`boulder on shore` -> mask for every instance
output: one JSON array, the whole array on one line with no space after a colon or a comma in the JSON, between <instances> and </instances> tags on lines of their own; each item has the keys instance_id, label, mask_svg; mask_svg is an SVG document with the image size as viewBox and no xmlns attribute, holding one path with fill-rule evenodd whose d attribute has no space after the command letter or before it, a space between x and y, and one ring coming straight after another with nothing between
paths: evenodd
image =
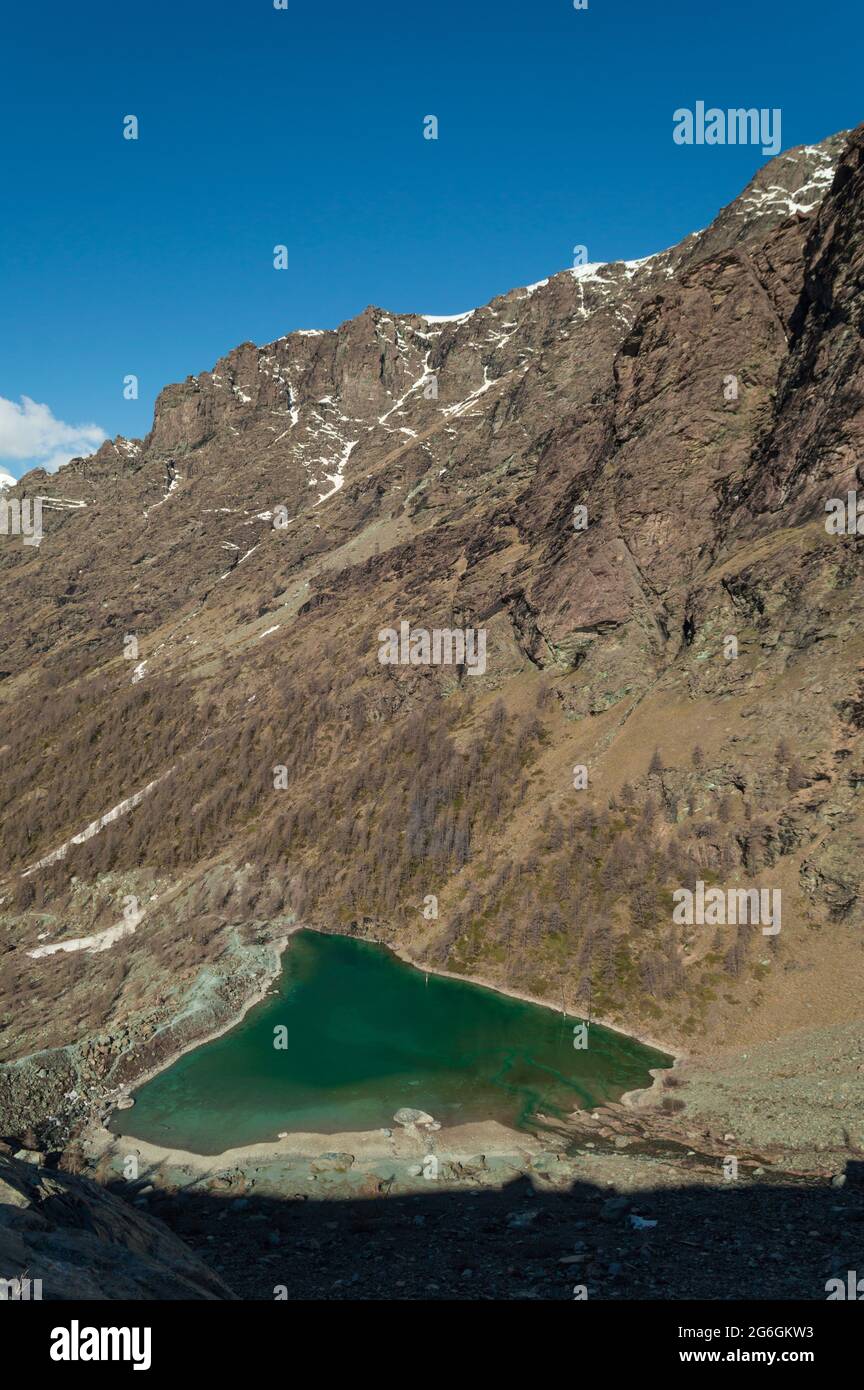
<instances>
[{"instance_id":1,"label":"boulder on shore","mask_svg":"<svg viewBox=\"0 0 864 1390\"><path fill-rule=\"evenodd\" d=\"M414 1132L418 1128L436 1129L441 1128L430 1114L421 1110L408 1107L402 1107L395 1113L393 1119L408 1132Z\"/></svg>"}]
</instances>

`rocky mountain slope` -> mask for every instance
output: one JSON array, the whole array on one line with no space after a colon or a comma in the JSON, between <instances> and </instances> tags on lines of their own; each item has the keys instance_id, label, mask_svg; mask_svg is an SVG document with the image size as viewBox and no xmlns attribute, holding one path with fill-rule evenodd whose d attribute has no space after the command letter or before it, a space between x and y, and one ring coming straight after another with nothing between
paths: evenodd
<instances>
[{"instance_id":1,"label":"rocky mountain slope","mask_svg":"<svg viewBox=\"0 0 864 1390\"><path fill-rule=\"evenodd\" d=\"M7 1298L25 1300L230 1299L235 1297L219 1276L157 1220L82 1177L44 1167L0 1152L0 1279L11 1281Z\"/></svg>"},{"instance_id":2,"label":"rocky mountain slope","mask_svg":"<svg viewBox=\"0 0 864 1390\"><path fill-rule=\"evenodd\" d=\"M415 958L547 998L698 1055L857 1022L861 979L862 589L858 538L825 531L825 504L861 482L864 130L779 155L706 230L643 262L578 265L448 320L370 309L334 331L295 333L260 348L246 342L205 372L162 390L146 440L118 439L51 476L33 471L5 496L44 498L42 545L0 544L4 860L0 911L0 1130L60 1146L79 1120L184 1043L224 1025L271 979L287 926L294 921L386 939ZM696 882L783 890L782 931L673 922L671 891ZM406 621L414 628L485 631L485 667L381 663L379 633Z\"/></svg>"}]
</instances>

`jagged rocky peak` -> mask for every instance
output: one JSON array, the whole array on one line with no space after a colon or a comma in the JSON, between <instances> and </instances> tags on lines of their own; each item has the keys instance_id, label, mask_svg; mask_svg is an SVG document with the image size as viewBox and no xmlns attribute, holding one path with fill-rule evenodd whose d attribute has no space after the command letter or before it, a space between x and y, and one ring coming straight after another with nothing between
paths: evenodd
<instances>
[{"instance_id":1,"label":"jagged rocky peak","mask_svg":"<svg viewBox=\"0 0 864 1390\"><path fill-rule=\"evenodd\" d=\"M364 456L364 442L380 446L379 434L416 431L411 408L436 393L440 411L460 408L499 379L526 372L536 357L595 317L608 317L610 342L632 325L639 302L670 280L680 268L763 236L790 217L813 213L830 184L846 135L838 134L818 144L799 147L772 159L704 231L691 234L676 246L638 260L582 263L496 297L489 304L448 315L391 312L372 305L334 330L298 330L261 347L246 341L221 358L212 369L165 387L157 398L152 428L145 441L107 440L90 461L74 460L66 469L98 479L154 463L153 486L160 487L165 463L211 448L266 449L272 463L287 457L304 470L309 493L294 500L316 506L319 497L333 495ZM212 464L205 453L186 464L189 477Z\"/></svg>"},{"instance_id":2,"label":"jagged rocky peak","mask_svg":"<svg viewBox=\"0 0 864 1390\"><path fill-rule=\"evenodd\" d=\"M239 345L208 370L164 389L158 398L147 448L157 453L194 449L225 425L239 427L252 413L284 411L295 426L294 411L338 397L346 416L368 424L373 412L383 413L404 390L462 344L483 345L491 364L501 371L512 369L520 350L536 346L532 334L552 327L545 320L568 322L607 309L623 324L632 318L632 303L649 278L668 279L683 261L692 262L763 234L792 214L813 212L830 183L845 137L838 134L817 145L803 146L772 159L705 231L691 234L677 246L638 260L604 263L586 261L530 285L508 291L484 306L449 315L394 313L372 305L334 330L299 330L258 348L250 342Z\"/></svg>"},{"instance_id":3,"label":"jagged rocky peak","mask_svg":"<svg viewBox=\"0 0 864 1390\"><path fill-rule=\"evenodd\" d=\"M815 214L831 186L838 163L849 139L850 132L840 132L816 144L796 147L774 158L760 169L740 195L717 215L710 227L694 238L694 245L688 249L688 259L701 259L743 242L761 239L772 229L793 216Z\"/></svg>"}]
</instances>

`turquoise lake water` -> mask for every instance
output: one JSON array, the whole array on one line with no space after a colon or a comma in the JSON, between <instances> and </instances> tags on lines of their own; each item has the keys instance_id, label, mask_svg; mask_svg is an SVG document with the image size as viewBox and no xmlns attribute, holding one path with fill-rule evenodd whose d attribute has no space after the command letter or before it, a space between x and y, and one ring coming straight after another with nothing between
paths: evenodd
<instances>
[{"instance_id":1,"label":"turquoise lake water","mask_svg":"<svg viewBox=\"0 0 864 1390\"><path fill-rule=\"evenodd\" d=\"M464 982L431 975L407 965L382 946L305 930L293 934L285 953L278 995L265 998L231 1032L186 1054L135 1092L135 1107L114 1115L111 1130L163 1145L209 1154L247 1143L273 1141L280 1131L332 1133L390 1127L395 1110L405 1106L426 1110L445 1126L485 1118L524 1128L539 1111L555 1116L619 1097L625 1091L650 1084L649 1069L671 1065L671 1058L626 1036L591 1023L587 1050L574 1049L574 1018ZM286 1048L274 1047L277 1029L285 1029Z\"/></svg>"}]
</instances>

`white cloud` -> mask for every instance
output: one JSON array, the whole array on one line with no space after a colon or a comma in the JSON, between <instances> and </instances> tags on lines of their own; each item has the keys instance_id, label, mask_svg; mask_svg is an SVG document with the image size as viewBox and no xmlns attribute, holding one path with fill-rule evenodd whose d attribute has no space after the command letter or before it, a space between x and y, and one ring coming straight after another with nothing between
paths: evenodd
<instances>
[{"instance_id":1,"label":"white cloud","mask_svg":"<svg viewBox=\"0 0 864 1390\"><path fill-rule=\"evenodd\" d=\"M15 485L16 481L15 477L6 470L1 468L0 469L0 489Z\"/></svg>"},{"instance_id":2,"label":"white cloud","mask_svg":"<svg viewBox=\"0 0 864 1390\"><path fill-rule=\"evenodd\" d=\"M20 404L0 396L0 458L8 461L26 460L29 467L41 467L50 472L55 471L73 457L89 455L95 451L107 436L104 430L96 424L71 425L55 418L49 406L35 402L27 396L22 396Z\"/></svg>"}]
</instances>

